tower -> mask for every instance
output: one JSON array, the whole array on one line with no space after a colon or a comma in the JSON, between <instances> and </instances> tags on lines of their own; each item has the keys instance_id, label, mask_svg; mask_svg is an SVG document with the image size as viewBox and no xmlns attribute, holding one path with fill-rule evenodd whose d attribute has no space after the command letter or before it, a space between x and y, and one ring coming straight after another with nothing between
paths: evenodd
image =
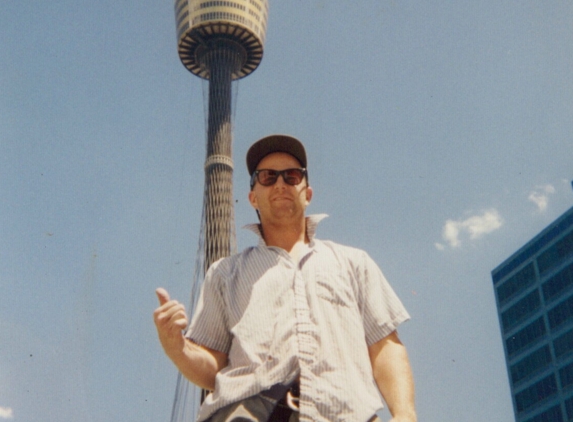
<instances>
[{"instance_id":1,"label":"tower","mask_svg":"<svg viewBox=\"0 0 573 422\"><path fill-rule=\"evenodd\" d=\"M268 12L268 0L239 0L227 1L175 0L175 11L177 30L178 52L183 65L192 73L209 81L209 92L207 142L207 152L205 164L205 180L203 225L205 230L204 249L204 272L215 261L230 254L234 245L234 216L232 196L232 177L233 171L232 148L232 134L231 85L232 81L247 76L257 68L262 59Z\"/></svg>"},{"instance_id":2,"label":"tower","mask_svg":"<svg viewBox=\"0 0 573 422\"><path fill-rule=\"evenodd\" d=\"M232 82L248 75L256 69L262 60L268 13L268 0L175 0L175 13L177 32L178 53L182 63L193 74L207 80L209 84L204 192L201 231L195 277L192 288L190 313L193 312L202 279L209 266L218 259L230 255L235 248L233 193L232 122ZM189 383L179 373L171 418L171 422L194 420L197 412L198 394L196 389L190 389Z\"/></svg>"}]
</instances>

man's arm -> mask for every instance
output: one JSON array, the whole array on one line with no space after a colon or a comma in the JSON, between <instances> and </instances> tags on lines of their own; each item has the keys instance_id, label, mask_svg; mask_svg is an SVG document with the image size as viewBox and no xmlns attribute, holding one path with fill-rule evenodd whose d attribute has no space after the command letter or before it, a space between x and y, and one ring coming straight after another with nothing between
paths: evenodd
<instances>
[{"instance_id":1,"label":"man's arm","mask_svg":"<svg viewBox=\"0 0 573 422\"><path fill-rule=\"evenodd\" d=\"M190 381L202 388L209 390L213 390L215 386L215 376L221 369L227 365L227 354L196 344L184 337L183 330L187 328L188 321L184 306L176 301L170 299L166 290L161 288L156 290L160 305L154 312L154 319L160 341L166 354L173 362L182 374Z\"/></svg>"},{"instance_id":2,"label":"man's arm","mask_svg":"<svg viewBox=\"0 0 573 422\"><path fill-rule=\"evenodd\" d=\"M375 380L393 418L391 421L396 422L417 422L414 400L414 381L406 349L399 339L396 330L389 335L369 347L369 353Z\"/></svg>"}]
</instances>

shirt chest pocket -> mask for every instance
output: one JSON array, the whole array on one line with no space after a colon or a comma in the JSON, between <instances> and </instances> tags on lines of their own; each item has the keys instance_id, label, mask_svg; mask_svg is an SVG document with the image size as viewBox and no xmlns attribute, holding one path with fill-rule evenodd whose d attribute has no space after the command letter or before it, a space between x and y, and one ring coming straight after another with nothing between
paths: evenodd
<instances>
[{"instance_id":1,"label":"shirt chest pocket","mask_svg":"<svg viewBox=\"0 0 573 422\"><path fill-rule=\"evenodd\" d=\"M338 306L350 308L354 307L356 302L354 292L352 288L352 281L348 274L336 271L332 272L320 271L315 274L315 292L317 297L322 300Z\"/></svg>"}]
</instances>

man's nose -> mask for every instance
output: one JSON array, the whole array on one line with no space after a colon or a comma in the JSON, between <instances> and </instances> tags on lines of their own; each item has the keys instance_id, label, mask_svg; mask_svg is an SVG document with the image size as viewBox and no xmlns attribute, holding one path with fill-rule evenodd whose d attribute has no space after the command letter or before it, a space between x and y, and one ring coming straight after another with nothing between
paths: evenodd
<instances>
[{"instance_id":1,"label":"man's nose","mask_svg":"<svg viewBox=\"0 0 573 422\"><path fill-rule=\"evenodd\" d=\"M280 174L277 178L277 179L274 185L275 187L279 187L283 188L287 186L288 185L285 180L284 178L285 176L284 174Z\"/></svg>"}]
</instances>

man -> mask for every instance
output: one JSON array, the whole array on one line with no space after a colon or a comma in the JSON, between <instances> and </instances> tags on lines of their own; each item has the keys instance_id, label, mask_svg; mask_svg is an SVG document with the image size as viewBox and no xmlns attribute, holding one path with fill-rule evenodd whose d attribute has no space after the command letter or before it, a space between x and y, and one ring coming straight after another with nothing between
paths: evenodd
<instances>
[{"instance_id":1,"label":"man","mask_svg":"<svg viewBox=\"0 0 573 422\"><path fill-rule=\"evenodd\" d=\"M154 314L158 335L166 353L188 380L205 389L212 390L201 407L198 421L341 421L362 422L378 420L374 412L382 407L381 393L395 422L415 422L414 385L406 350L396 334L396 327L410 317L377 266L365 252L315 238L316 225L325 215L305 217L305 210L312 198L312 188L308 185L307 159L304 147L296 138L283 135L270 135L253 144L247 154L247 167L251 177L249 200L259 216L260 223L249 227L260 236L259 244L213 264L207 273L195 315L185 337L182 333L188 322L184 307L171 299L164 289L157 290L160 306Z\"/></svg>"}]
</instances>

